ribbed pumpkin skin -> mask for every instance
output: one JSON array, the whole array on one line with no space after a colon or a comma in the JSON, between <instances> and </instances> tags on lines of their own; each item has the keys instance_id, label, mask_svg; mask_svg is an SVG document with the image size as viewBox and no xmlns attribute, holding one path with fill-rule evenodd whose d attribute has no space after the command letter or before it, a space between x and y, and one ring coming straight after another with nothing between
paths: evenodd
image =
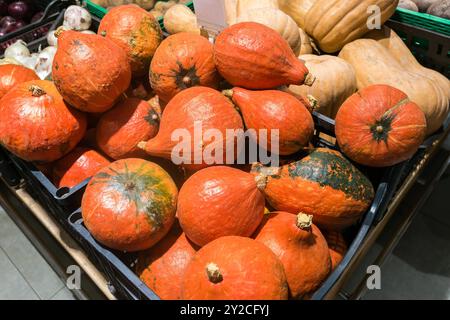
<instances>
[{"instance_id":1,"label":"ribbed pumpkin skin","mask_svg":"<svg viewBox=\"0 0 450 320\"><path fill-rule=\"evenodd\" d=\"M55 182L58 187L73 187L80 183L84 180L92 176L102 168L110 164L110 161L94 150L77 147L67 155L54 163L52 175Z\"/></svg>"},{"instance_id":2,"label":"ribbed pumpkin skin","mask_svg":"<svg viewBox=\"0 0 450 320\"><path fill-rule=\"evenodd\" d=\"M40 80L36 73L32 70L23 66L11 64L7 64L5 65L0 65L0 99L10 90L17 84L33 80Z\"/></svg>"},{"instance_id":3,"label":"ribbed pumpkin skin","mask_svg":"<svg viewBox=\"0 0 450 320\"><path fill-rule=\"evenodd\" d=\"M347 250L347 245L342 233L335 231L324 231L323 234L327 242L331 258L332 270L333 270L339 265L343 258Z\"/></svg>"},{"instance_id":4,"label":"ribbed pumpkin skin","mask_svg":"<svg viewBox=\"0 0 450 320\"><path fill-rule=\"evenodd\" d=\"M118 45L124 49L127 53L133 75L140 76L146 74L150 65L151 60L163 38L161 29L158 22L149 12L133 4L129 5L122 5L114 7L110 10L107 13L102 19L98 30L98 34L112 40Z\"/></svg>"},{"instance_id":5,"label":"ribbed pumpkin skin","mask_svg":"<svg viewBox=\"0 0 450 320\"><path fill-rule=\"evenodd\" d=\"M314 123L311 114L303 103L290 94L280 91L273 90L261 91L252 91L240 88L234 88L231 92L233 101L239 108L242 114L246 128L256 130L257 134L261 130L266 129L268 133L267 138L267 146L262 145L270 151L272 146L271 139L271 134L272 130L279 130L279 155L289 155L295 153L308 144L314 133Z\"/></svg>"},{"instance_id":6,"label":"ribbed pumpkin skin","mask_svg":"<svg viewBox=\"0 0 450 320\"><path fill-rule=\"evenodd\" d=\"M205 87L193 87L182 91L175 96L167 105L164 110L160 123L160 128L158 134L144 145L142 147L149 155L172 159L172 149L179 144L178 140L172 141L172 133L178 129L184 129L190 134L191 140L191 153L186 155L190 158L190 164L185 161L181 161L184 168L191 170L198 170L206 167L212 164L216 164L215 157L205 158L198 164L194 164L195 156L194 152L196 147L201 155L205 149L209 150L221 142L217 141L202 141L202 146L199 147L199 141L195 141L194 136L194 126L196 121L201 121L203 133L209 129L216 129L220 131L224 139L226 138L226 129L244 129L241 117L234 107L230 100L217 91L213 89ZM223 155L217 155L225 164L227 147L233 148L234 141L222 141L223 145ZM177 160L183 160L181 156ZM175 152L176 157L180 154Z\"/></svg>"},{"instance_id":7,"label":"ribbed pumpkin skin","mask_svg":"<svg viewBox=\"0 0 450 320\"><path fill-rule=\"evenodd\" d=\"M221 166L204 169L195 173L184 184L181 189L178 201L177 216L186 235L196 244L202 246L222 236L250 236L256 229L263 219L265 201L262 193L258 190L254 177L250 174L237 169Z\"/></svg>"},{"instance_id":8,"label":"ribbed pumpkin skin","mask_svg":"<svg viewBox=\"0 0 450 320\"><path fill-rule=\"evenodd\" d=\"M90 181L82 198L82 214L85 225L96 240L108 247L123 251L136 251L148 249L162 239L169 230L173 223L175 218L177 195L177 188L171 178L162 168L155 164L141 159L130 158L116 161L99 171Z\"/></svg>"},{"instance_id":9,"label":"ribbed pumpkin skin","mask_svg":"<svg viewBox=\"0 0 450 320\"><path fill-rule=\"evenodd\" d=\"M303 229L297 226L297 215L285 212L275 212L267 215L263 223L255 234L255 239L270 248L280 260L284 267L290 291L291 297L295 299L300 299L316 290L326 278L331 270L331 261L327 243L319 229L313 223L309 228Z\"/></svg>"},{"instance_id":10,"label":"ribbed pumpkin skin","mask_svg":"<svg viewBox=\"0 0 450 320\"><path fill-rule=\"evenodd\" d=\"M87 123L85 114L68 107L52 82L43 80L34 80L19 84L9 91L0 101L0 143L11 152L23 159L29 161L49 162L57 160L72 150L82 138L86 130ZM34 87L43 90L42 95L37 90L34 97L32 91Z\"/></svg>"},{"instance_id":11,"label":"ribbed pumpkin skin","mask_svg":"<svg viewBox=\"0 0 450 320\"><path fill-rule=\"evenodd\" d=\"M369 6L377 6L381 12L380 21L381 25L389 19L396 10L399 0L349 0L345 1L337 0L318 0L308 9L305 19L305 31L314 38L322 50L328 53L333 53L339 51L346 44L354 40L359 38L369 31L368 22L376 22L373 18L377 13L369 10Z\"/></svg>"},{"instance_id":12,"label":"ribbed pumpkin skin","mask_svg":"<svg viewBox=\"0 0 450 320\"><path fill-rule=\"evenodd\" d=\"M163 102L169 102L176 94L185 89L196 86L201 86L217 88L219 84L220 78L215 66L213 56L213 46L207 39L202 36L190 33L184 32L172 35L166 38L157 49L150 66L150 83L155 92Z\"/></svg>"},{"instance_id":13,"label":"ribbed pumpkin skin","mask_svg":"<svg viewBox=\"0 0 450 320\"><path fill-rule=\"evenodd\" d=\"M58 38L58 49L54 58L52 73L54 83L65 100L73 107L86 112L103 112L112 107L121 94L127 90L131 80L131 71L126 52L119 46L110 40L98 35L86 34L74 31L64 31Z\"/></svg>"},{"instance_id":14,"label":"ribbed pumpkin skin","mask_svg":"<svg viewBox=\"0 0 450 320\"><path fill-rule=\"evenodd\" d=\"M168 300L177 300L181 299L182 284L185 270L196 252L196 246L191 243L182 231L178 224L174 224L169 233L159 242L149 250L143 251L139 254L137 266L137 273L143 282L158 295L161 299Z\"/></svg>"},{"instance_id":15,"label":"ribbed pumpkin skin","mask_svg":"<svg viewBox=\"0 0 450 320\"><path fill-rule=\"evenodd\" d=\"M186 270L183 285L182 298L186 300L286 300L288 296L288 288L283 265L271 250L262 244L252 239L234 236L229 236L217 239L199 250L192 260ZM209 280L206 270L211 263L216 265L223 279L215 284Z\"/></svg>"},{"instance_id":16,"label":"ribbed pumpkin skin","mask_svg":"<svg viewBox=\"0 0 450 320\"><path fill-rule=\"evenodd\" d=\"M426 135L427 126L425 115L416 104L409 100L406 94L399 90L385 85L373 85L361 90L346 100L339 110L336 119L336 138L343 152L354 161L368 166L379 167L391 166L408 159L416 152Z\"/></svg>"},{"instance_id":17,"label":"ribbed pumpkin skin","mask_svg":"<svg viewBox=\"0 0 450 320\"><path fill-rule=\"evenodd\" d=\"M102 151L110 157L117 160L119 159L135 157L140 158L146 156L145 152L137 147L138 143L152 138L157 134L159 125L159 117L157 113L148 102L135 98L127 98L120 102L101 116L100 120L97 126L96 135L97 144Z\"/></svg>"},{"instance_id":18,"label":"ribbed pumpkin skin","mask_svg":"<svg viewBox=\"0 0 450 320\"><path fill-rule=\"evenodd\" d=\"M301 212L313 215L315 224L327 230L340 230L355 223L370 205L374 196L373 187L369 180L338 152L330 149L317 148L306 157L298 161L282 167L275 173L266 177L267 181L261 188L272 207L280 211L285 211L296 214ZM261 170L255 167L254 174Z\"/></svg>"},{"instance_id":19,"label":"ribbed pumpkin skin","mask_svg":"<svg viewBox=\"0 0 450 320\"><path fill-rule=\"evenodd\" d=\"M308 70L301 61L299 61L286 41L274 30L261 24L253 22L243 22L234 25L223 30L216 39L214 47L214 59L219 72L231 85L251 89L271 89L279 86L293 84L299 85L304 83L308 74Z\"/></svg>"}]
</instances>

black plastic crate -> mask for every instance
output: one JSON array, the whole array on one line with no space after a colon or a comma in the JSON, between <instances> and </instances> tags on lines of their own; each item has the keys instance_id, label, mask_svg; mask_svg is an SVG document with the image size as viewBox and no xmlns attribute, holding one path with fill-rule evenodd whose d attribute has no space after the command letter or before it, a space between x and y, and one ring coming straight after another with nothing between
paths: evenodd
<instances>
[{"instance_id":1,"label":"black plastic crate","mask_svg":"<svg viewBox=\"0 0 450 320\"><path fill-rule=\"evenodd\" d=\"M0 54L2 55L8 46L20 39L28 43L36 40L36 39L44 37L51 28L53 23L61 11L61 10L76 2L72 0L40 0L32 2L35 7L44 12L43 17L37 21L29 24L0 38Z\"/></svg>"},{"instance_id":2,"label":"black plastic crate","mask_svg":"<svg viewBox=\"0 0 450 320\"><path fill-rule=\"evenodd\" d=\"M85 180L79 184L71 188L65 187L59 188L54 185L43 172L38 169L33 163L22 160L1 147L0 150L3 154L13 166L0 166L0 173L4 176L14 180L20 180L20 178L24 178L27 184L26 186L30 193L42 204L47 208L59 219L65 220L69 214L80 207L81 198L89 179ZM37 51L40 46L44 47L47 46L46 36L27 45L30 51ZM58 26L62 25L65 9L63 9L51 23L52 25L50 30L55 30ZM101 20L92 16L92 21L91 30L96 31Z\"/></svg>"},{"instance_id":3,"label":"black plastic crate","mask_svg":"<svg viewBox=\"0 0 450 320\"><path fill-rule=\"evenodd\" d=\"M90 257L111 282L112 292L118 294L120 298L153 300L158 299L157 295L144 284L133 271L137 257L136 253L125 253L109 249L98 243L90 234L82 222L81 209L77 209L68 219L69 231L87 252ZM370 228L382 217L396 191L408 162L404 162L398 165L384 169L377 169L358 166L371 180L376 190L375 198L370 208L359 223L345 231L344 237L351 240L351 244L343 260L311 298L315 300L322 299L337 281L352 259L355 253L362 245ZM314 145L318 147L326 147L339 150L339 147L328 138L323 138L322 133L334 138L334 120L314 112L314 118L316 129L314 140Z\"/></svg>"}]
</instances>

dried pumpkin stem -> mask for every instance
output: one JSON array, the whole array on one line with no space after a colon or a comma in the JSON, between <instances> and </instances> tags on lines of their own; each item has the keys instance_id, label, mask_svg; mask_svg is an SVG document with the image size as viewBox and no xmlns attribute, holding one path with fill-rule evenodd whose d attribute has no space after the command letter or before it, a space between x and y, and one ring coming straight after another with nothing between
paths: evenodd
<instances>
[{"instance_id":1,"label":"dried pumpkin stem","mask_svg":"<svg viewBox=\"0 0 450 320\"><path fill-rule=\"evenodd\" d=\"M219 267L214 263L209 263L206 267L206 271L209 281L215 284L219 283L223 281L223 277L220 272Z\"/></svg>"},{"instance_id":2,"label":"dried pumpkin stem","mask_svg":"<svg viewBox=\"0 0 450 320\"><path fill-rule=\"evenodd\" d=\"M142 141L137 144L137 148L144 150L146 150L146 144L148 144L144 141Z\"/></svg>"},{"instance_id":3,"label":"dried pumpkin stem","mask_svg":"<svg viewBox=\"0 0 450 320\"><path fill-rule=\"evenodd\" d=\"M383 126L380 125L376 127L376 131L379 133L383 133L384 129Z\"/></svg>"},{"instance_id":4,"label":"dried pumpkin stem","mask_svg":"<svg viewBox=\"0 0 450 320\"><path fill-rule=\"evenodd\" d=\"M61 27L58 27L54 33L54 35L57 39L64 31L66 31L63 26L59 26Z\"/></svg>"},{"instance_id":5,"label":"dried pumpkin stem","mask_svg":"<svg viewBox=\"0 0 450 320\"><path fill-rule=\"evenodd\" d=\"M222 94L228 98L230 98L231 99L234 93L232 89L227 89L229 90L224 90L223 89Z\"/></svg>"},{"instance_id":6,"label":"dried pumpkin stem","mask_svg":"<svg viewBox=\"0 0 450 320\"><path fill-rule=\"evenodd\" d=\"M316 79L317 78L310 73L309 72L305 78L304 83L304 85L308 86L312 86L314 83Z\"/></svg>"},{"instance_id":7,"label":"dried pumpkin stem","mask_svg":"<svg viewBox=\"0 0 450 320\"><path fill-rule=\"evenodd\" d=\"M300 213L297 215L296 226L299 228L303 230L305 230L309 229L312 225L312 220L313 216L304 213Z\"/></svg>"},{"instance_id":8,"label":"dried pumpkin stem","mask_svg":"<svg viewBox=\"0 0 450 320\"><path fill-rule=\"evenodd\" d=\"M312 110L310 111L314 111L320 107L317 99L311 95L307 95L307 99L310 104Z\"/></svg>"},{"instance_id":9,"label":"dried pumpkin stem","mask_svg":"<svg viewBox=\"0 0 450 320\"><path fill-rule=\"evenodd\" d=\"M188 76L184 76L182 80L182 81L187 88L192 87L193 83L192 79L190 79L192 78Z\"/></svg>"},{"instance_id":10,"label":"dried pumpkin stem","mask_svg":"<svg viewBox=\"0 0 450 320\"><path fill-rule=\"evenodd\" d=\"M45 95L46 93L43 89L36 85L31 85L29 88L29 90L32 94L32 96L37 97L39 97Z\"/></svg>"}]
</instances>

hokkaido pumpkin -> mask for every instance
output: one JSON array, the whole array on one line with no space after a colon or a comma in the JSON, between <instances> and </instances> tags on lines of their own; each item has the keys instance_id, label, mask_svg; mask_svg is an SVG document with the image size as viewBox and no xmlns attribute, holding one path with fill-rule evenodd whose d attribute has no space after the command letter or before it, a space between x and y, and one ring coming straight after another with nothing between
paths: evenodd
<instances>
[{"instance_id":1,"label":"hokkaido pumpkin","mask_svg":"<svg viewBox=\"0 0 450 320\"><path fill-rule=\"evenodd\" d=\"M396 10L399 0L349 0L345 1L337 0L316 0L309 9L305 17L305 22L304 29L316 42L322 50L328 53L333 53L338 51L346 44L354 40L359 38L369 31L369 26L372 24L378 27L388 20Z\"/></svg>"},{"instance_id":2,"label":"hokkaido pumpkin","mask_svg":"<svg viewBox=\"0 0 450 320\"><path fill-rule=\"evenodd\" d=\"M197 170L215 164L222 164L226 161L227 151L232 152L235 157L235 140L226 138L226 130L243 130L243 124L241 118L231 102L219 92L210 88L202 87L192 87L179 93L167 104L162 115L158 134L152 139L145 143L139 143L139 147L144 149L148 154L172 160L176 164L181 165L190 170ZM216 133L220 131L220 136L213 138L206 135L209 129L214 129ZM195 132L202 131L203 135Z\"/></svg>"},{"instance_id":3,"label":"hokkaido pumpkin","mask_svg":"<svg viewBox=\"0 0 450 320\"><path fill-rule=\"evenodd\" d=\"M256 176L260 190L264 192L266 198L272 207L277 210L295 213L301 212L313 215L315 222L318 226L327 230L340 230L355 223L367 209L371 203L374 196L374 190L372 184L363 174L338 152L330 149L322 148L317 148L304 158L296 162L277 168L265 168L258 165L254 165L253 172Z\"/></svg>"},{"instance_id":4,"label":"hokkaido pumpkin","mask_svg":"<svg viewBox=\"0 0 450 320\"><path fill-rule=\"evenodd\" d=\"M300 85L304 83L310 86L315 78L309 74L308 70L301 61L299 61L288 44L277 32L270 28L261 24L253 22L243 22L234 25L223 30L216 39L214 47L214 59L219 72L231 85L251 89L271 89L279 86L293 84Z\"/></svg>"},{"instance_id":5,"label":"hokkaido pumpkin","mask_svg":"<svg viewBox=\"0 0 450 320\"><path fill-rule=\"evenodd\" d=\"M167 300L177 300L181 299L181 292L184 273L193 256L198 248L190 242L176 222L167 235L159 242L149 250L143 251L139 254L136 269L140 279L162 299Z\"/></svg>"},{"instance_id":6,"label":"hokkaido pumpkin","mask_svg":"<svg viewBox=\"0 0 450 320\"><path fill-rule=\"evenodd\" d=\"M72 150L82 138L86 130L87 123L85 115L67 106L52 82L44 80L34 80L18 84L4 95L0 102L0 143L11 152L23 159L29 161L49 162L57 160Z\"/></svg>"},{"instance_id":7,"label":"hokkaido pumpkin","mask_svg":"<svg viewBox=\"0 0 450 320\"><path fill-rule=\"evenodd\" d=\"M82 214L85 225L95 239L104 245L113 249L124 251L138 251L150 248L165 236L170 229L175 219L177 196L177 188L171 177L162 168L155 164L141 159L130 158L117 161L102 169L90 180L82 199Z\"/></svg>"},{"instance_id":8,"label":"hokkaido pumpkin","mask_svg":"<svg viewBox=\"0 0 450 320\"><path fill-rule=\"evenodd\" d=\"M158 21L147 11L133 4L129 5L123 5L117 6L108 11L101 21L98 30L98 34L107 38L113 41L126 51L133 75L140 76L146 74L150 65L150 62L157 48L162 40L162 32Z\"/></svg>"},{"instance_id":9,"label":"hokkaido pumpkin","mask_svg":"<svg viewBox=\"0 0 450 320\"><path fill-rule=\"evenodd\" d=\"M344 60L334 56L326 55L317 56L318 55L299 55L299 59L303 60L310 71L317 78L311 87L305 85L299 86L292 85L288 88L293 92L305 96L311 95L317 99L319 107L315 110L331 118L335 118L337 111L344 101L357 90L356 76L353 67Z\"/></svg>"},{"instance_id":10,"label":"hokkaido pumpkin","mask_svg":"<svg viewBox=\"0 0 450 320\"><path fill-rule=\"evenodd\" d=\"M196 86L203 86L217 88L219 84L220 78L215 66L213 58L213 46L207 39L199 35L184 32L167 37L158 48L151 63L150 72L150 82L153 89L162 101L169 102L176 94L185 89Z\"/></svg>"},{"instance_id":11,"label":"hokkaido pumpkin","mask_svg":"<svg viewBox=\"0 0 450 320\"><path fill-rule=\"evenodd\" d=\"M185 272L182 293L182 298L186 300L286 300L288 296L288 289L285 272L282 264L272 251L263 244L252 239L235 236L226 236L218 239L201 248L193 257Z\"/></svg>"},{"instance_id":12,"label":"hokkaido pumpkin","mask_svg":"<svg viewBox=\"0 0 450 320\"><path fill-rule=\"evenodd\" d=\"M148 102L135 98L127 98L102 115L97 126L96 135L97 144L102 151L110 157L117 160L120 159L134 157L145 157L145 152L141 149L137 147L138 143L152 138L157 134L159 123L159 115Z\"/></svg>"},{"instance_id":13,"label":"hokkaido pumpkin","mask_svg":"<svg viewBox=\"0 0 450 320\"><path fill-rule=\"evenodd\" d=\"M110 161L94 150L90 149L77 147L74 150L64 157L54 162L52 173L53 179L58 188L65 187L71 188L77 185L87 178L91 177L101 169L110 164Z\"/></svg>"},{"instance_id":14,"label":"hokkaido pumpkin","mask_svg":"<svg viewBox=\"0 0 450 320\"><path fill-rule=\"evenodd\" d=\"M342 233L335 231L324 231L323 234L327 242L331 258L331 265L333 270L340 264L347 250L347 245Z\"/></svg>"},{"instance_id":15,"label":"hokkaido pumpkin","mask_svg":"<svg viewBox=\"0 0 450 320\"><path fill-rule=\"evenodd\" d=\"M316 290L325 279L331 270L331 262L329 250L325 239L320 231L312 222L312 216L301 213L297 215L285 212L275 212L267 215L264 222L255 234L255 239L270 248L280 260L284 267L289 287L291 297L295 299L300 299Z\"/></svg>"},{"instance_id":16,"label":"hokkaido pumpkin","mask_svg":"<svg viewBox=\"0 0 450 320\"><path fill-rule=\"evenodd\" d=\"M290 94L280 91L273 90L261 91L251 91L240 88L224 91L225 95L231 98L240 110L244 120L245 125L247 129L253 129L257 133L263 130L267 130L267 140L261 146L261 141L259 141L261 147L281 155L289 155L295 153L308 144L314 133L314 123L311 114L304 104ZM272 138L273 130L278 130L278 138L279 150L272 150Z\"/></svg>"},{"instance_id":17,"label":"hokkaido pumpkin","mask_svg":"<svg viewBox=\"0 0 450 320\"><path fill-rule=\"evenodd\" d=\"M368 166L379 167L391 166L408 159L416 152L426 135L426 120L424 114L416 104L410 101L408 97L402 91L386 85L374 85L361 90L346 100L339 110L336 119L336 138L343 152L354 161Z\"/></svg>"},{"instance_id":18,"label":"hokkaido pumpkin","mask_svg":"<svg viewBox=\"0 0 450 320\"><path fill-rule=\"evenodd\" d=\"M431 78L411 63L411 69L402 64L392 55L388 49L375 40L369 39L360 39L346 45L341 51L339 56L351 64L355 70L358 89L362 89L368 86L378 84L389 85L402 91L408 96L410 100L417 104L425 114L427 121L427 135L437 131L446 118L449 111L449 103L448 92L443 91L442 84L435 77Z\"/></svg>"},{"instance_id":19,"label":"hokkaido pumpkin","mask_svg":"<svg viewBox=\"0 0 450 320\"><path fill-rule=\"evenodd\" d=\"M10 90L17 84L33 80L40 80L36 73L32 70L23 66L19 65L11 64L6 64L4 65L0 65L0 99Z\"/></svg>"},{"instance_id":20,"label":"hokkaido pumpkin","mask_svg":"<svg viewBox=\"0 0 450 320\"><path fill-rule=\"evenodd\" d=\"M237 169L223 166L217 166L204 169L197 172L188 179L181 188L178 201L177 216L186 235L196 244L202 246L220 237L233 235L238 236L250 236L256 229L262 220L264 212L265 203L263 194L259 191L252 175Z\"/></svg>"},{"instance_id":21,"label":"hokkaido pumpkin","mask_svg":"<svg viewBox=\"0 0 450 320\"><path fill-rule=\"evenodd\" d=\"M72 106L80 110L88 112L104 112L113 106L116 101L129 86L131 79L131 71L126 52L119 46L112 41L101 36L90 34L86 34L69 30L61 33L58 38L58 49L53 60L52 75L53 81L64 99Z\"/></svg>"}]
</instances>

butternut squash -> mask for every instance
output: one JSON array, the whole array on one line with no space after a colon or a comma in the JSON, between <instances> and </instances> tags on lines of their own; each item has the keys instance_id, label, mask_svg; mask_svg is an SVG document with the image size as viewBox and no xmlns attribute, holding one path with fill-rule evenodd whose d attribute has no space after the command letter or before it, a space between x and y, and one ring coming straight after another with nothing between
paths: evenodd
<instances>
[{"instance_id":1,"label":"butternut squash","mask_svg":"<svg viewBox=\"0 0 450 320\"><path fill-rule=\"evenodd\" d=\"M326 55L319 56L310 54L300 55L299 58L304 61L308 69L317 78L311 87L303 85L300 86L292 85L288 88L294 93L305 97L310 95L317 99L319 107L316 111L334 119L339 108L343 102L357 90L356 78L354 69L349 63L342 59L334 56Z\"/></svg>"},{"instance_id":2,"label":"butternut squash","mask_svg":"<svg viewBox=\"0 0 450 320\"><path fill-rule=\"evenodd\" d=\"M237 3L237 17L238 17L242 14L250 10L261 8L273 8L278 9L278 4L277 0L238 0Z\"/></svg>"},{"instance_id":3,"label":"butternut squash","mask_svg":"<svg viewBox=\"0 0 450 320\"><path fill-rule=\"evenodd\" d=\"M224 0L225 12L227 25L229 26L234 24L236 23L237 13L237 6L238 0Z\"/></svg>"},{"instance_id":4,"label":"butternut squash","mask_svg":"<svg viewBox=\"0 0 450 320\"><path fill-rule=\"evenodd\" d=\"M305 25L305 19L307 14L313 5L317 0L278 0L278 2L280 9L293 18L300 28L304 29Z\"/></svg>"},{"instance_id":5,"label":"butternut squash","mask_svg":"<svg viewBox=\"0 0 450 320\"><path fill-rule=\"evenodd\" d=\"M354 40L359 38L369 31L370 24L378 22L382 24L390 18L395 11L398 4L399 0L316 0L305 16L305 22L304 29L316 42L321 49L328 53L333 53L338 51L346 44ZM374 11L372 8L378 8L379 12Z\"/></svg>"},{"instance_id":6,"label":"butternut squash","mask_svg":"<svg viewBox=\"0 0 450 320\"><path fill-rule=\"evenodd\" d=\"M385 84L396 88L406 93L411 100L420 106L426 117L427 121L427 134L431 134L438 130L447 116L449 109L449 99L440 86L433 79L426 75L416 67L406 67L401 63L391 54L387 48L375 40L371 39L360 39L346 45L341 51L339 56L351 64L355 68L358 89L362 89L370 85L377 84Z\"/></svg>"},{"instance_id":7,"label":"butternut squash","mask_svg":"<svg viewBox=\"0 0 450 320\"><path fill-rule=\"evenodd\" d=\"M302 55L307 54L311 54L317 51L312 39L309 36L303 29L299 28L299 31L301 39L301 44L299 54Z\"/></svg>"}]
</instances>

